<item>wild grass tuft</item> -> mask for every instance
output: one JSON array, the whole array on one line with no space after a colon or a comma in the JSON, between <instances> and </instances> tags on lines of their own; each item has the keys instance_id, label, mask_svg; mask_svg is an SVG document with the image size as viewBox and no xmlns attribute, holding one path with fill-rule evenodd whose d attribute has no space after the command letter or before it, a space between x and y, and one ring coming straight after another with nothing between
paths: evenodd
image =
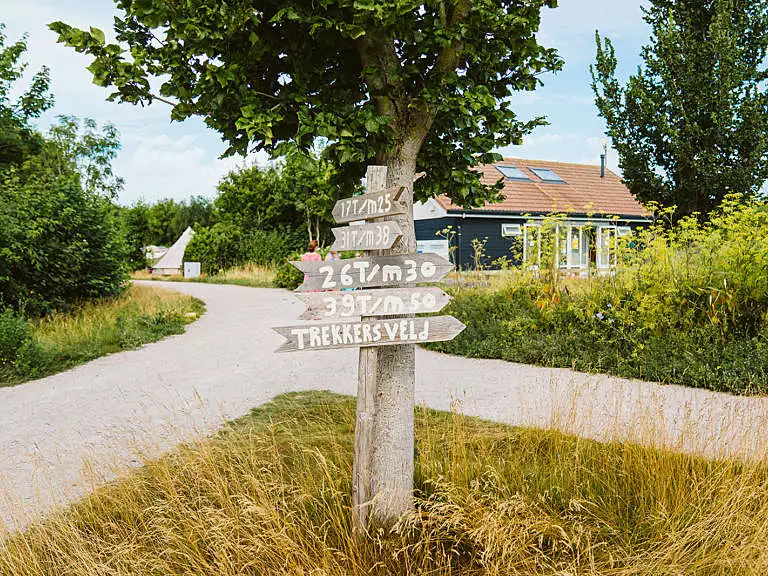
<instances>
[{"instance_id":1,"label":"wild grass tuft","mask_svg":"<svg viewBox=\"0 0 768 576\"><path fill-rule=\"evenodd\" d=\"M0 546L0 574L13 576L118 574L253 575L315 574L544 575L761 575L768 572L768 469L762 464L703 460L627 444L602 444L552 432L512 428L452 414L417 410L417 508L389 533L374 533L363 539L353 533L350 510L354 399L323 393L301 393L281 396L213 438L183 448L13 537Z\"/></svg>"},{"instance_id":2,"label":"wild grass tuft","mask_svg":"<svg viewBox=\"0 0 768 576\"><path fill-rule=\"evenodd\" d=\"M193 321L203 313L205 308L201 301L186 295L156 287L132 285L120 297L83 303L67 313L56 313L34 322L30 322L31 330L30 337L21 347L11 363L0 365L0 386L16 384L27 380L52 374L107 354L135 348L170 335L182 333L185 325Z\"/></svg>"}]
</instances>

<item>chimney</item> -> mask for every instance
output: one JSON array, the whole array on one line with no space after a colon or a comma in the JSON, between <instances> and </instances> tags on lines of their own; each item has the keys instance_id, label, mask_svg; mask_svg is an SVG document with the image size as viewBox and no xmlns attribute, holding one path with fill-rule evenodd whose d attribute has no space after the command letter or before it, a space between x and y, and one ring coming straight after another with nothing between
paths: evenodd
<instances>
[{"instance_id":1,"label":"chimney","mask_svg":"<svg viewBox=\"0 0 768 576\"><path fill-rule=\"evenodd\" d=\"M601 178L605 178L606 164L607 153L608 147L608 139L604 137L602 141L603 147L603 152L601 155Z\"/></svg>"}]
</instances>

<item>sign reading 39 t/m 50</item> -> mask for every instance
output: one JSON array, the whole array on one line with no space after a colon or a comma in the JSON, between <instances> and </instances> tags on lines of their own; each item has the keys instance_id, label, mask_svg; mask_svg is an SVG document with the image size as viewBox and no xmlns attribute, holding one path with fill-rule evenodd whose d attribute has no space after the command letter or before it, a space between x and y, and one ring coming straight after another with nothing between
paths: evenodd
<instances>
[{"instance_id":1,"label":"sign reading 39 t/m 50","mask_svg":"<svg viewBox=\"0 0 768 576\"><path fill-rule=\"evenodd\" d=\"M437 287L414 288L401 288L362 290L356 290L344 292L317 292L297 294L298 298L307 303L307 311L299 317L305 320L321 320L344 319L365 316L381 316L440 312L452 299L444 291Z\"/></svg>"}]
</instances>

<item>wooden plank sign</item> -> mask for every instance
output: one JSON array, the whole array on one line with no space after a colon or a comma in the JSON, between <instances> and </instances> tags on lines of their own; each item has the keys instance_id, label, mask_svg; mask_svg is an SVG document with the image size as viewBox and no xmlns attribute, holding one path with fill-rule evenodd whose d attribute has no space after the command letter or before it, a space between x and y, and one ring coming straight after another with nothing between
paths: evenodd
<instances>
[{"instance_id":1,"label":"wooden plank sign","mask_svg":"<svg viewBox=\"0 0 768 576\"><path fill-rule=\"evenodd\" d=\"M391 316L395 315L439 312L450 302L451 297L438 287L399 288L366 290L355 290L343 292L317 292L297 294L297 297L307 304L307 310L298 318L304 320L330 320L356 318L363 316Z\"/></svg>"},{"instance_id":2,"label":"wooden plank sign","mask_svg":"<svg viewBox=\"0 0 768 576\"><path fill-rule=\"evenodd\" d=\"M407 213L407 206L399 200L405 188L399 186L340 200L336 203L332 212L335 221L340 224L369 219L381 218L387 216Z\"/></svg>"},{"instance_id":3,"label":"wooden plank sign","mask_svg":"<svg viewBox=\"0 0 768 576\"><path fill-rule=\"evenodd\" d=\"M334 251L385 250L390 249L402 234L400 227L395 222L387 221L360 225L354 225L341 228L332 228L336 240L330 249Z\"/></svg>"},{"instance_id":4,"label":"wooden plank sign","mask_svg":"<svg viewBox=\"0 0 768 576\"><path fill-rule=\"evenodd\" d=\"M296 291L339 290L345 288L360 288L398 286L408 283L431 283L439 281L455 268L445 259L435 254L407 254L409 255L386 256L319 262L308 262L294 261L290 263L306 274L305 280Z\"/></svg>"},{"instance_id":5,"label":"wooden plank sign","mask_svg":"<svg viewBox=\"0 0 768 576\"><path fill-rule=\"evenodd\" d=\"M293 326L272 328L287 339L276 352L306 351L422 343L451 340L466 328L463 323L451 316L364 320L360 321L344 321L303 326Z\"/></svg>"}]
</instances>

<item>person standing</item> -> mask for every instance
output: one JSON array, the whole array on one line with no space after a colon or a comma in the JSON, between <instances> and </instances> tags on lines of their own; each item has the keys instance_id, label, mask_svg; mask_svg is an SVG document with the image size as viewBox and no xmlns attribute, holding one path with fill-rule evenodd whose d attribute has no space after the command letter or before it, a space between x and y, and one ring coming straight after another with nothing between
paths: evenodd
<instances>
[{"instance_id":1,"label":"person standing","mask_svg":"<svg viewBox=\"0 0 768 576\"><path fill-rule=\"evenodd\" d=\"M330 250L326 256L324 261L329 261L340 260L340 256L339 253L333 250Z\"/></svg>"},{"instance_id":2,"label":"person standing","mask_svg":"<svg viewBox=\"0 0 768 576\"><path fill-rule=\"evenodd\" d=\"M318 246L318 242L315 240L311 240L308 245L308 250L301 257L301 261L305 262L310 261L322 261L322 257L320 255L317 251Z\"/></svg>"}]
</instances>

